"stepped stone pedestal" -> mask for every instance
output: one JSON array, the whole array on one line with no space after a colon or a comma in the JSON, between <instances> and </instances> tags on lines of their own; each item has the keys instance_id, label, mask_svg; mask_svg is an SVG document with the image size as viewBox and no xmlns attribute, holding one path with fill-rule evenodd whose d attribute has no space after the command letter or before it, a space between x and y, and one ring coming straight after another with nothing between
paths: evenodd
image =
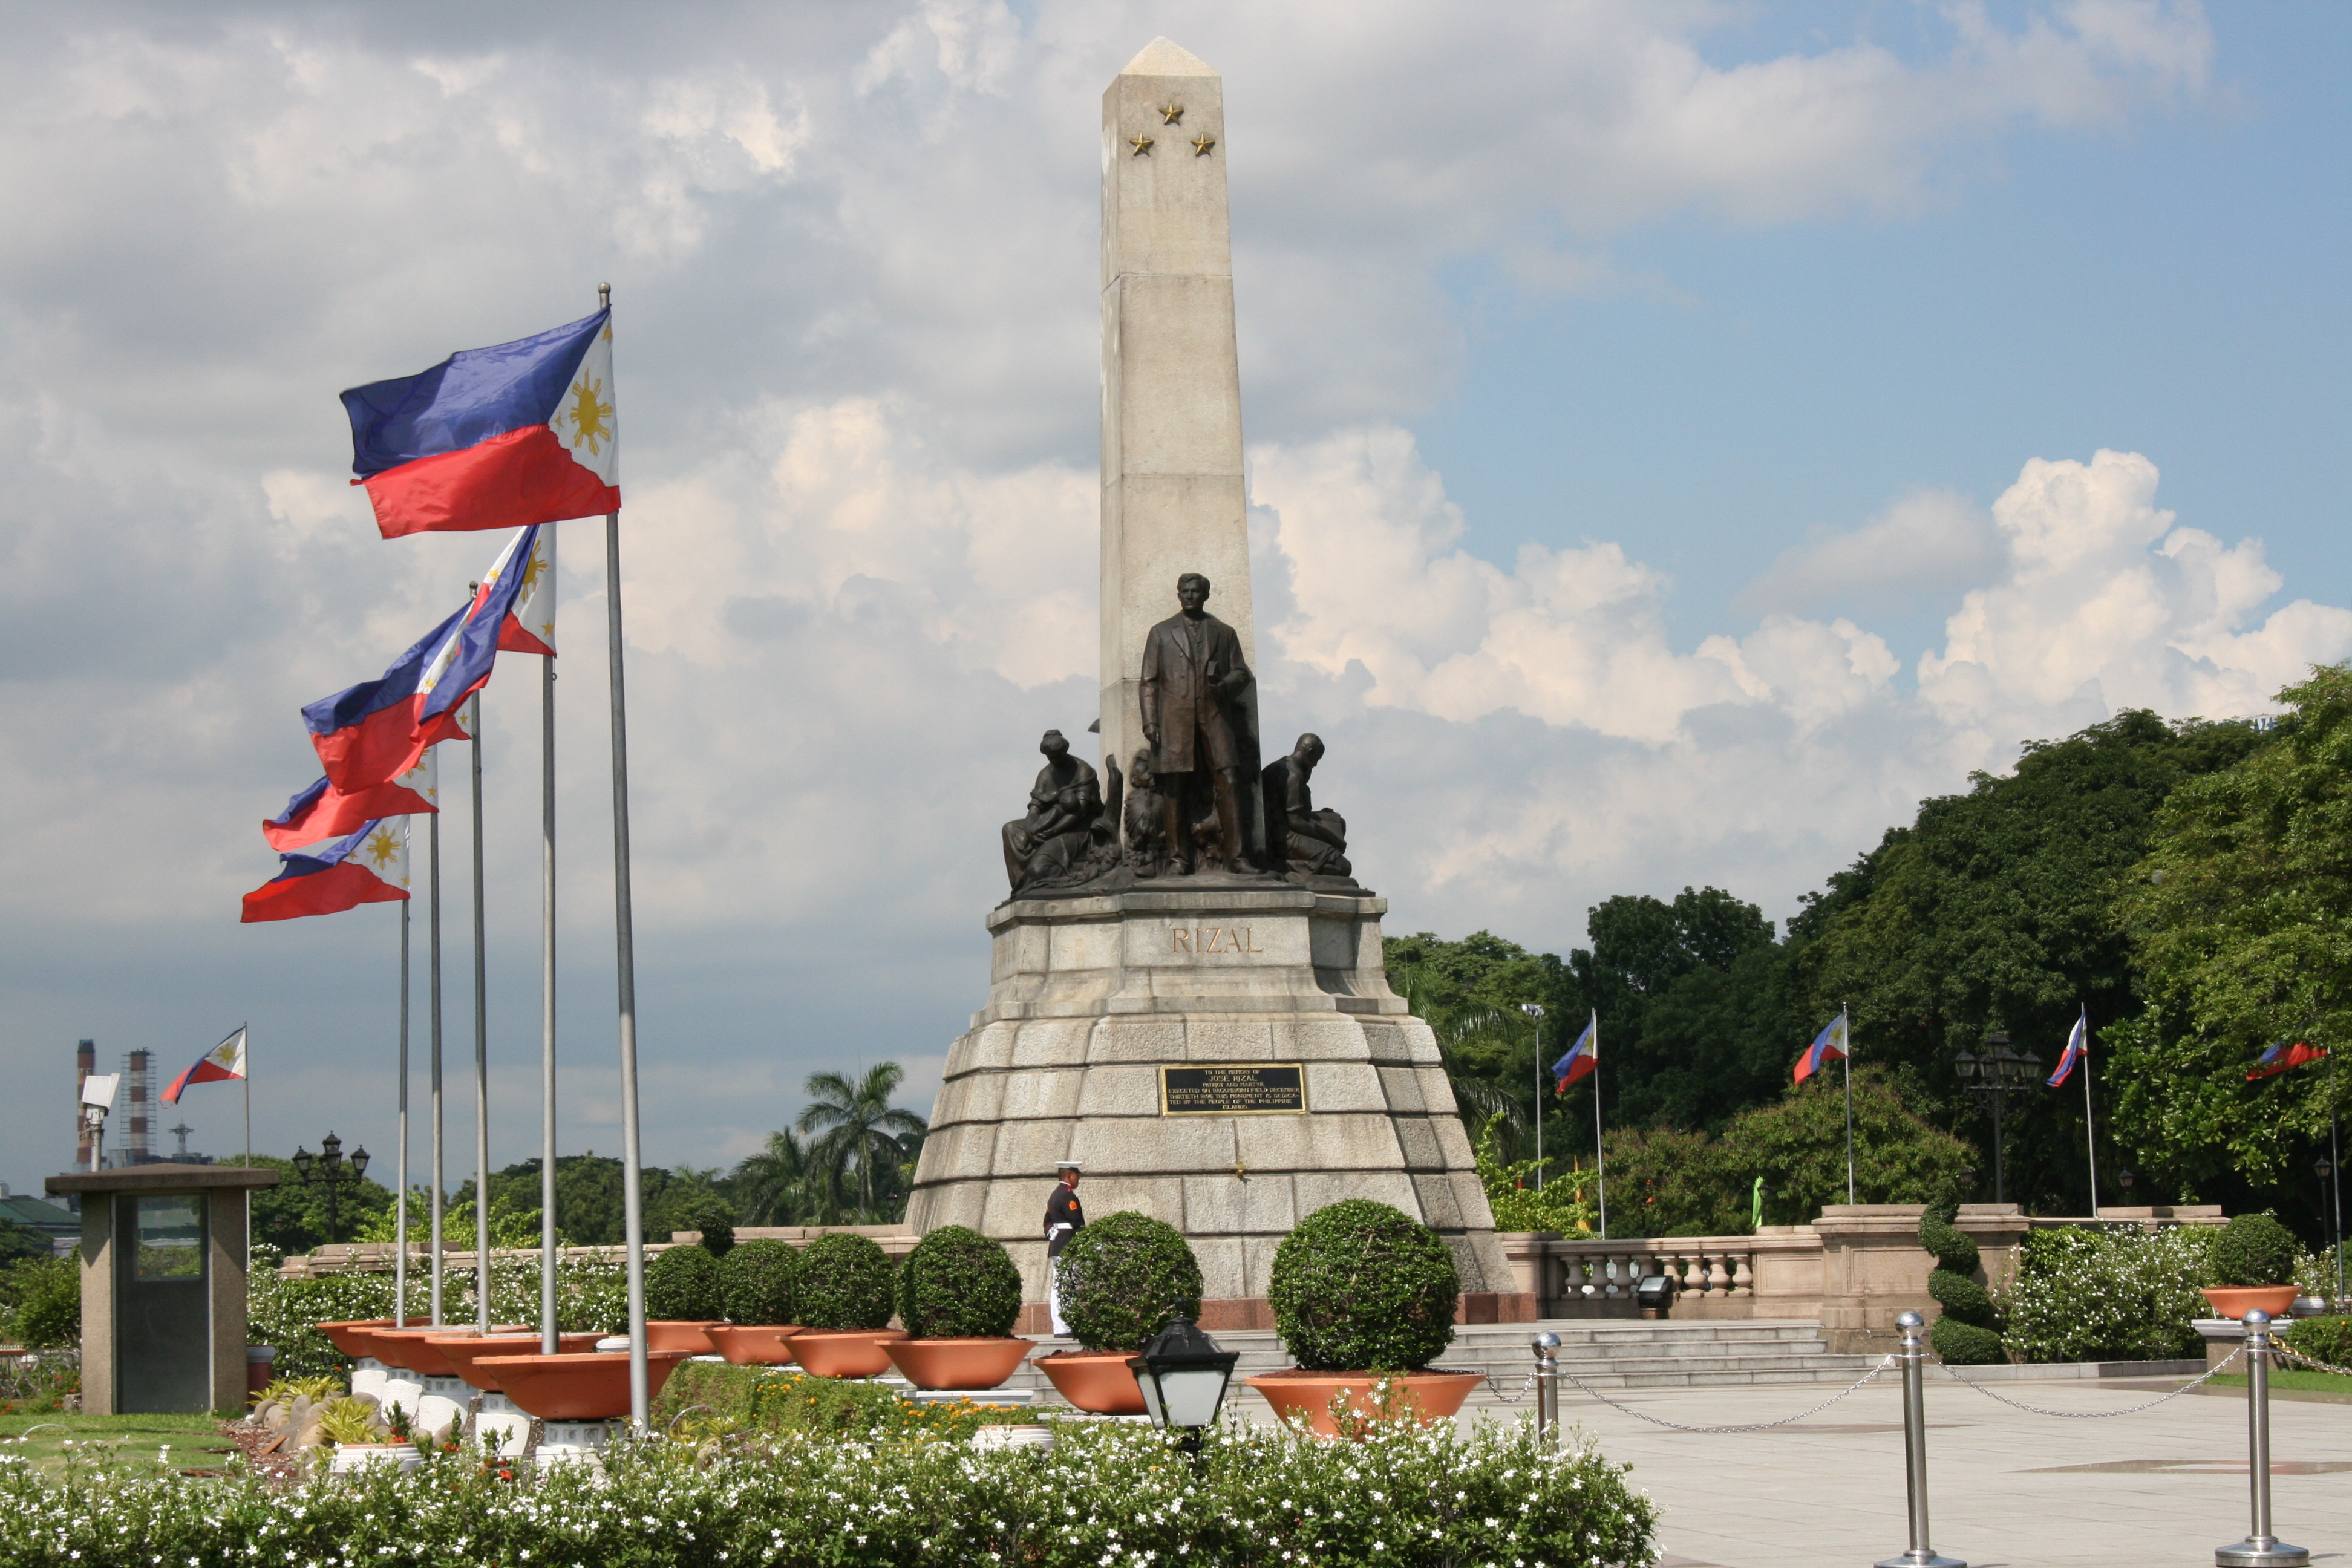
<instances>
[{"instance_id":1,"label":"stepped stone pedestal","mask_svg":"<svg viewBox=\"0 0 2352 1568\"><path fill-rule=\"evenodd\" d=\"M1302 1216L1341 1197L1372 1197L1423 1219L1447 1239L1461 1276L1463 1321L1526 1321L1535 1306L1517 1294L1431 1030L1385 983L1377 896L1297 888L1275 879L1200 876L1092 897L1008 901L989 916L994 956L990 1001L951 1048L908 1213L913 1231L960 1223L1005 1242L1023 1270L1027 1299L1042 1305L1047 1288L1042 1215L1059 1159L1083 1163L1082 1198L1091 1218L1127 1209L1150 1215L1184 1233L1204 1269L1204 1323L1228 1329L1271 1327L1264 1304L1276 1247Z\"/></svg>"}]
</instances>

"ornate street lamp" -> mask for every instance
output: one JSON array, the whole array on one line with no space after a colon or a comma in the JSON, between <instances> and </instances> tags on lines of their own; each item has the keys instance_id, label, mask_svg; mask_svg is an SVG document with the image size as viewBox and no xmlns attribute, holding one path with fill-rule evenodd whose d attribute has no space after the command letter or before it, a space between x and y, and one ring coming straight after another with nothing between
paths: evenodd
<instances>
[{"instance_id":1,"label":"ornate street lamp","mask_svg":"<svg viewBox=\"0 0 2352 1568\"><path fill-rule=\"evenodd\" d=\"M1985 1037L1981 1055L1962 1051L1954 1057L1954 1070L1968 1091L1988 1100L1994 1126L1996 1203L2005 1202L2005 1144L2003 1128L2003 1109L2008 1095L2031 1091L2042 1064L2033 1053L2012 1051L2006 1031L1995 1030Z\"/></svg>"},{"instance_id":2,"label":"ornate street lamp","mask_svg":"<svg viewBox=\"0 0 2352 1568\"><path fill-rule=\"evenodd\" d=\"M1173 1317L1127 1365L1135 1374L1154 1426L1182 1432L1185 1450L1198 1453L1202 1431L1214 1424L1239 1353L1223 1351L1185 1316Z\"/></svg>"},{"instance_id":3,"label":"ornate street lamp","mask_svg":"<svg viewBox=\"0 0 2352 1568\"><path fill-rule=\"evenodd\" d=\"M340 1139L332 1131L321 1140L321 1152L315 1156L299 1145L291 1161L303 1184L324 1187L328 1207L327 1241L330 1246L335 1242L340 1193L346 1186L356 1188L363 1178L371 1156L362 1144L346 1161Z\"/></svg>"}]
</instances>

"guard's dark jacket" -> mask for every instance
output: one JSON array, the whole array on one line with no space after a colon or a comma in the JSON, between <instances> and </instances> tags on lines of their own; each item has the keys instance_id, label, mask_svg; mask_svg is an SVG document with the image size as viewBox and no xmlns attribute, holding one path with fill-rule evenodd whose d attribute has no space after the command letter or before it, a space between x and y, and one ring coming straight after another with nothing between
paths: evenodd
<instances>
[{"instance_id":1,"label":"guard's dark jacket","mask_svg":"<svg viewBox=\"0 0 2352 1568\"><path fill-rule=\"evenodd\" d=\"M1084 1228L1086 1222L1082 1205L1076 1190L1067 1184L1057 1183L1048 1200L1045 1212L1045 1226L1048 1237L1048 1257L1057 1257L1076 1230ZM1053 1228L1060 1225L1069 1225L1070 1230L1057 1233Z\"/></svg>"}]
</instances>

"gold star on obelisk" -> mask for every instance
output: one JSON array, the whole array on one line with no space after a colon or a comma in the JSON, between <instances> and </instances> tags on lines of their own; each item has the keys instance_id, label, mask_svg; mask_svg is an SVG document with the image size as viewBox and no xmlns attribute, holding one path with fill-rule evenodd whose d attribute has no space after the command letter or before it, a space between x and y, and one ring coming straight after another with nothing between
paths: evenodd
<instances>
[{"instance_id":1,"label":"gold star on obelisk","mask_svg":"<svg viewBox=\"0 0 2352 1568\"><path fill-rule=\"evenodd\" d=\"M1216 143L1204 131L1192 144L1195 151L1196 156L1206 155Z\"/></svg>"},{"instance_id":2,"label":"gold star on obelisk","mask_svg":"<svg viewBox=\"0 0 2352 1568\"><path fill-rule=\"evenodd\" d=\"M1163 116L1163 124L1171 124L1180 121L1184 110L1181 104L1172 100L1167 104L1162 106L1160 110Z\"/></svg>"},{"instance_id":3,"label":"gold star on obelisk","mask_svg":"<svg viewBox=\"0 0 2352 1568\"><path fill-rule=\"evenodd\" d=\"M1140 156L1148 154L1149 150L1153 144L1153 139L1146 135L1139 134L1129 141L1134 150L1134 155Z\"/></svg>"}]
</instances>

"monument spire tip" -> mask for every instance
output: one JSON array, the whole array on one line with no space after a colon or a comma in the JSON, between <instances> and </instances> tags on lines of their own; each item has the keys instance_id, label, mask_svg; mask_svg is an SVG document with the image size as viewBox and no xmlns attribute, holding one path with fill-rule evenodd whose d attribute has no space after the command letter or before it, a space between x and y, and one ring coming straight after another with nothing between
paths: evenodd
<instances>
[{"instance_id":1,"label":"monument spire tip","mask_svg":"<svg viewBox=\"0 0 2352 1568\"><path fill-rule=\"evenodd\" d=\"M1215 76L1217 72L1200 58L1164 37L1155 38L1123 68L1119 75L1152 77Z\"/></svg>"}]
</instances>

